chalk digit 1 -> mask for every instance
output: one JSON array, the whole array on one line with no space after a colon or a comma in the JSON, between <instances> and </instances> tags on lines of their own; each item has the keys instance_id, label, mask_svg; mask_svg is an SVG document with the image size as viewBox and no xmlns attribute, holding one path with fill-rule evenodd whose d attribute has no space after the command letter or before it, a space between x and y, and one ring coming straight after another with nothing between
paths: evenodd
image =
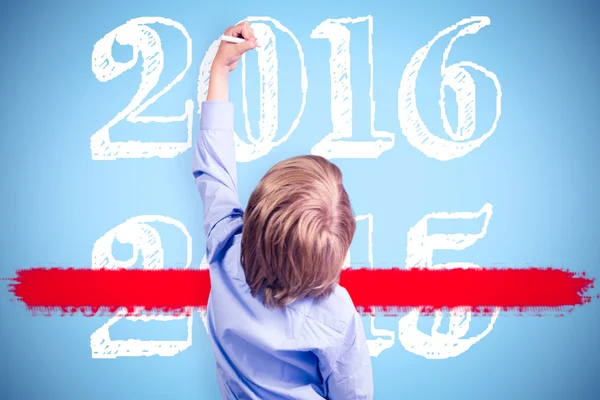
<instances>
[{"instance_id":1,"label":"chalk digit 1","mask_svg":"<svg viewBox=\"0 0 600 400\"><path fill-rule=\"evenodd\" d=\"M488 225L492 215L492 205L488 203L481 210L477 212L434 213L427 215L408 231L407 240L407 253L406 264L407 268L482 268L474 263L450 263L434 265L432 259L434 250L462 250L471 246L486 235ZM491 331L499 313L500 309L496 308L492 313L490 322L483 332L468 338L464 338L468 331L471 320L471 311L467 309L451 309L448 334L438 332L442 318L442 312L436 312L430 335L421 331L418 326L419 313L421 309L417 308L400 319L398 327L399 339L404 348L410 352L428 359L444 359L457 356L465 352L484 337ZM466 219L476 219L485 216L481 232L474 234L428 234L428 221L432 219L457 220Z\"/></svg>"},{"instance_id":2,"label":"chalk digit 1","mask_svg":"<svg viewBox=\"0 0 600 400\"><path fill-rule=\"evenodd\" d=\"M140 116L140 114L183 79L192 62L192 41L186 29L179 23L168 18L156 17L141 17L130 20L107 34L94 45L92 56L92 70L98 80L104 83L113 79L136 66L140 54L142 58L142 70L139 88L129 104L101 129L92 135L90 144L93 160L114 160L118 158L148 158L153 157L172 158L182 153L191 147L194 102L190 98L185 102L183 114L176 116ZM131 123L162 123L187 122L187 140L180 142L143 142L137 141L113 142L110 137L110 129L124 119ZM164 64L164 54L158 33L146 25L160 24L177 29L186 38L186 66L172 81L149 99L145 99L158 83ZM128 45L133 48L132 59L126 62L118 62L113 58L112 48L115 41L121 45Z\"/></svg>"},{"instance_id":3,"label":"chalk digit 1","mask_svg":"<svg viewBox=\"0 0 600 400\"><path fill-rule=\"evenodd\" d=\"M245 56L242 57L242 79L243 109L245 117L245 124L248 141L242 140L238 134L234 133L236 149L236 158L238 162L248 162L266 155L275 147L285 142L297 127L305 108L308 83L303 51L299 42L292 32L276 20L269 17L250 17L246 20L250 22L260 46L256 49L258 57L258 66L260 77L260 105L259 138L253 138L248 117L248 111L246 89L246 75ZM287 132L280 139L274 140L278 130L278 63L276 37L268 22L276 28L290 37L294 42L298 52L300 63L300 86L302 98L299 111ZM198 104L206 100L211 66L221 41L217 39L210 46L201 64L198 81Z\"/></svg>"},{"instance_id":4,"label":"chalk digit 1","mask_svg":"<svg viewBox=\"0 0 600 400\"><path fill-rule=\"evenodd\" d=\"M139 357L144 356L174 356L192 345L192 309L181 315L138 315L128 316L126 309L121 309L106 323L90 335L90 345L93 358ZM111 269L132 267L137 263L138 253L142 255L142 265L144 269L155 270L164 268L164 252L160 235L157 230L148 224L155 223L161 223L173 226L181 231L186 239L186 263L184 268L190 268L192 252L191 237L185 226L179 221L168 217L157 215L145 215L132 218L112 229L95 242L92 253L92 269L99 269L104 268ZM110 336L110 327L122 318L126 318L132 321L168 321L187 318L187 339L179 341L174 341L112 340ZM133 255L131 259L124 261L116 261L111 250L114 240L127 244L131 244L133 248Z\"/></svg>"},{"instance_id":5,"label":"chalk digit 1","mask_svg":"<svg viewBox=\"0 0 600 400\"><path fill-rule=\"evenodd\" d=\"M337 158L377 158L384 152L394 147L395 133L375 130L375 103L373 93L373 46L372 42L373 20L371 16L356 18L328 19L319 24L311 33L311 38L329 39L331 50L329 61L331 84L331 115L333 131L311 149L312 154L319 155L330 159ZM351 141L353 133L352 92L350 66L351 61L350 48L350 31L346 25L360 23L368 23L368 58L370 69L370 87L369 91L370 103L370 133L373 140L367 141Z\"/></svg>"},{"instance_id":6,"label":"chalk digit 1","mask_svg":"<svg viewBox=\"0 0 600 400\"><path fill-rule=\"evenodd\" d=\"M501 101L502 93L500 84L496 75L485 68L470 61L464 61L446 66L452 46L459 37L476 33L484 27L490 24L490 19L486 17L471 17L441 31L426 45L415 52L403 73L398 93L398 116L402 132L410 144L422 152L428 157L443 161L462 157L481 146L483 142L489 138L495 130L501 113ZM440 100L441 116L445 132L451 140L444 139L431 133L419 114L416 102L416 81L421 67L431 48L439 39L452 33L458 30L444 51L441 69L442 81L440 89ZM489 130L478 138L471 139L475 132L475 119L476 115L475 102L476 87L473 79L467 68L473 69L482 73L493 82L496 91L495 102L495 117ZM456 131L452 130L446 114L445 87L449 87L455 92L458 111L458 122Z\"/></svg>"},{"instance_id":7,"label":"chalk digit 1","mask_svg":"<svg viewBox=\"0 0 600 400\"><path fill-rule=\"evenodd\" d=\"M370 332L372 336L377 337L374 339L367 339L367 343L371 357L376 357L383 351L392 347L395 339L393 331L383 329L375 327L375 315L370 315ZM358 226L362 226L366 223L368 231L367 241L368 251L368 263L370 268L374 269L373 258L373 218L372 214L364 214L355 217ZM349 249L344 264L344 269L351 268L352 259L350 250Z\"/></svg>"}]
</instances>

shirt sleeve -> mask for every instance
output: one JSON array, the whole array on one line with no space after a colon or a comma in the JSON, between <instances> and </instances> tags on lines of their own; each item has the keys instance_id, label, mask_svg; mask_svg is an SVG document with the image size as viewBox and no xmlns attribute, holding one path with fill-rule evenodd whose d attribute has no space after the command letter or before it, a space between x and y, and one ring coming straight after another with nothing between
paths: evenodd
<instances>
[{"instance_id":1,"label":"shirt sleeve","mask_svg":"<svg viewBox=\"0 0 600 400\"><path fill-rule=\"evenodd\" d=\"M206 237L206 252L207 260L211 263L229 240L242 226L243 211L240 204L237 189L237 178L233 124L234 110L233 104L229 102L213 101L202 102L201 115L201 128L194 148L193 161L193 174L202 200L204 211L204 229Z\"/></svg>"},{"instance_id":2,"label":"shirt sleeve","mask_svg":"<svg viewBox=\"0 0 600 400\"><path fill-rule=\"evenodd\" d=\"M324 375L325 381L327 388L328 399L335 400L341 399L366 400L372 400L374 393L372 367L367 343L362 322L359 315L356 311L353 319L346 331L343 343L336 351L328 352L331 359L321 364L327 369Z\"/></svg>"}]
</instances>

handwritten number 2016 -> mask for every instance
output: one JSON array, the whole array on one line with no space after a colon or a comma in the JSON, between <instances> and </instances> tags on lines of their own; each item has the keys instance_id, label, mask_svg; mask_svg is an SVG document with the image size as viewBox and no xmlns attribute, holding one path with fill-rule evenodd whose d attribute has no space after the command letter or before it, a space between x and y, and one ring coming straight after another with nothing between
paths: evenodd
<instances>
[{"instance_id":1,"label":"handwritten number 2016","mask_svg":"<svg viewBox=\"0 0 600 400\"><path fill-rule=\"evenodd\" d=\"M193 100L188 99L184 102L182 114L171 116L145 116L140 114L183 79L192 62L192 41L184 26L168 18L156 17L143 17L133 19L111 31L95 44L92 54L92 70L99 81L105 82L114 79L132 68L142 59L142 70L139 88L129 104L91 137L92 158L98 160L114 160L120 158L172 158L188 150L192 145ZM497 75L472 61L463 61L449 65L447 61L453 45L459 37L475 33L491 23L489 17L471 17L462 20L438 33L432 40L415 52L402 75L398 92L398 117L402 133L409 143L428 157L443 161L462 157L480 146L495 131L501 112L502 91ZM326 19L311 32L311 38L329 40L331 48L329 63L331 91L330 104L333 131L312 147L311 153L329 158L377 158L395 145L395 133L375 130L375 105L373 85L373 20L371 16L356 18ZM275 147L285 142L298 126L305 108L308 82L302 46L293 33L278 21L269 17L248 17L262 46L257 48L260 79L260 114L258 138L252 134L248 117L245 56L242 60L242 106L245 118L246 141L235 133L236 155L238 162L248 162L266 155ZM368 24L368 44L370 116L370 140L364 141L351 140L353 133L350 33L350 24ZM296 46L300 68L301 103L295 118L280 139L274 140L279 128L278 95L278 61L275 34L271 26L291 38ZM441 68L442 82L440 86L440 113L446 138L435 135L429 130L419 114L416 103L416 82L420 69L432 46L442 38L453 34L443 53ZM114 126L125 121L129 123L186 123L186 141L171 142L111 141L110 131ZM149 99L148 94L156 87L164 66L164 55L159 34L148 25L159 24L179 31L186 41L186 64L176 77ZM495 88L495 116L490 129L475 139L476 84L469 70L478 71L491 80ZM219 40L214 40L201 63L198 79L198 104L206 98L210 67L219 45ZM447 118L445 91L448 87L455 92L457 108L457 127L453 130ZM114 42L133 47L133 56L130 61L120 62L113 59L112 48Z\"/></svg>"}]
</instances>

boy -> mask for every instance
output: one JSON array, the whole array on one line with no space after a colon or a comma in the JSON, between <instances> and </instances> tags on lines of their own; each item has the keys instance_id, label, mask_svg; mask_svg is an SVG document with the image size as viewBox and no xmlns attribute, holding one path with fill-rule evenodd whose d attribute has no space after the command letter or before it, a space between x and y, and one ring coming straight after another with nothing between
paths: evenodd
<instances>
[{"instance_id":1,"label":"boy","mask_svg":"<svg viewBox=\"0 0 600 400\"><path fill-rule=\"evenodd\" d=\"M276 164L262 179L252 194L245 213L239 203L236 185L236 167L233 131L233 105L228 102L228 75L245 52L256 47L256 40L249 24L245 22L226 30L225 34L245 39L244 43L235 44L222 42L212 64L207 101L202 104L201 129L194 151L193 166L195 179L203 201L207 258L210 265L211 292L207 312L209 330L216 359L218 383L224 399L371 399L373 395L371 363L361 320L346 290L338 285L341 269L355 231L355 222L339 168L323 158L312 156L296 157Z\"/></svg>"}]
</instances>

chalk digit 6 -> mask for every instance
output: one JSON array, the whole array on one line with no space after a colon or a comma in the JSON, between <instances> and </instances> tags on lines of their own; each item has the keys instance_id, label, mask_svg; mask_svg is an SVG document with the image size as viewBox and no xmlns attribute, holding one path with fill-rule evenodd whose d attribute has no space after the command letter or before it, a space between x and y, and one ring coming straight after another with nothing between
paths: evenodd
<instances>
[{"instance_id":1,"label":"chalk digit 6","mask_svg":"<svg viewBox=\"0 0 600 400\"><path fill-rule=\"evenodd\" d=\"M329 63L331 82L331 115L333 131L311 149L312 154L319 155L330 159L337 158L378 158L381 154L394 146L395 137L394 133L375 130L375 103L373 95L373 46L372 42L373 26L373 20L371 16L356 18L328 19L319 24L311 33L311 38L329 39L331 50ZM368 57L370 69L370 87L369 91L370 103L370 133L373 139L372 141L349 141L353 133L353 103L350 67L351 60L350 49L350 31L346 26L347 24L368 23Z\"/></svg>"},{"instance_id":2,"label":"chalk digit 6","mask_svg":"<svg viewBox=\"0 0 600 400\"><path fill-rule=\"evenodd\" d=\"M441 31L426 45L418 50L412 57L402 75L400 87L398 91L398 116L403 135L407 138L410 144L422 152L428 157L442 161L446 161L464 156L476 148L480 147L484 141L490 137L495 130L501 113L501 101L502 93L500 84L496 75L485 68L470 61L464 61L453 64L447 65L448 57L453 45L459 37L476 33L484 27L490 24L490 19L486 17L471 17L462 20L456 24ZM442 81L440 89L440 98L441 116L445 132L452 140L448 140L434 135L428 129L418 112L416 101L416 82L419 71L428 54L431 47L441 38L458 30L443 53L443 59L441 67ZM470 68L482 73L493 82L496 91L495 106L495 117L489 130L477 139L471 139L475 132L475 98L476 88L473 78L466 68ZM456 131L452 130L446 115L445 92L446 86L455 91L458 110L458 123Z\"/></svg>"},{"instance_id":3,"label":"chalk digit 6","mask_svg":"<svg viewBox=\"0 0 600 400\"><path fill-rule=\"evenodd\" d=\"M182 153L191 147L192 127L194 102L190 99L185 101L183 114L176 116L139 116L142 112L181 81L192 63L192 41L183 25L168 18L156 17L141 17L130 20L107 34L94 45L92 56L92 70L98 80L104 83L115 78L137 65L140 53L142 58L142 70L140 86L130 103L102 128L92 135L90 144L93 160L114 160L118 158L148 158L153 157L172 158ZM110 129L124 119L131 123L162 123L187 122L187 140L183 142L141 142L137 141L113 142L110 137ZM164 54L158 33L146 25L160 24L178 29L186 40L186 66L174 79L161 90L150 98L145 99L158 83L164 64ZM121 45L128 45L133 48L132 59L126 62L118 62L112 56L112 46L115 41Z\"/></svg>"}]
</instances>

